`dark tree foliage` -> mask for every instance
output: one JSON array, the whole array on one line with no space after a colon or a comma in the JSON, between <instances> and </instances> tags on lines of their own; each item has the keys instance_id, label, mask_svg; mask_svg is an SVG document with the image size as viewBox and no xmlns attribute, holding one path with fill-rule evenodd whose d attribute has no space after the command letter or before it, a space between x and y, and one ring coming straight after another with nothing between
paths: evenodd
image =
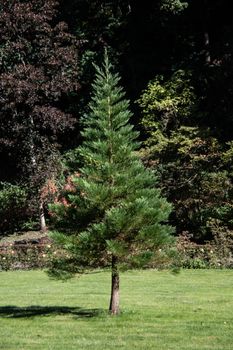
<instances>
[{"instance_id":1,"label":"dark tree foliage","mask_svg":"<svg viewBox=\"0 0 233 350\"><path fill-rule=\"evenodd\" d=\"M14 1L5 0L1 1L0 22L1 44L0 54L1 64L0 68L1 114L1 144L16 145L31 153L33 143L37 146L41 146L45 138L53 140L53 136L71 126L74 121L71 116L64 109L63 99L71 93L77 90L77 48L75 40L67 31L67 25L63 22L53 24L56 13L57 1Z\"/></svg>"},{"instance_id":2,"label":"dark tree foliage","mask_svg":"<svg viewBox=\"0 0 233 350\"><path fill-rule=\"evenodd\" d=\"M34 0L30 1L16 0L2 0L0 7L0 34L1 38L0 55L0 150L5 156L13 157L17 171L17 179L24 182L30 178L29 183L35 189L45 182L54 167L57 137L67 129L71 128L74 124L75 120L68 110L68 102L72 101L71 96L78 90L77 75L77 40L68 32L66 23L56 21L57 7L57 1L49 0Z\"/></svg>"},{"instance_id":3,"label":"dark tree foliage","mask_svg":"<svg viewBox=\"0 0 233 350\"><path fill-rule=\"evenodd\" d=\"M107 46L111 61L118 66L120 71L124 69L122 66L121 57L125 52L127 44L125 32L127 21L131 11L130 1L126 0L108 1L92 0L60 0L60 18L66 21L71 29L73 34L77 36L80 44L79 55L79 79L82 85L81 90L81 97L77 111L77 115L81 115L86 108L86 104L90 96L90 87L94 72L92 63L100 63L102 58L101 55L103 48Z\"/></svg>"},{"instance_id":4,"label":"dark tree foliage","mask_svg":"<svg viewBox=\"0 0 233 350\"><path fill-rule=\"evenodd\" d=\"M75 0L73 1L60 1L61 14L71 26L73 31L81 39L82 45L81 55L83 64L83 81L88 87L93 73L91 66L91 61L98 60L100 48L104 45L111 47L113 53L112 58L119 67L127 93L133 99L138 98L142 89L146 87L148 81L158 74L162 74L168 78L175 69L191 69L194 73L194 83L203 99L202 109L209 112L210 117L206 122L213 121L211 127L217 123L221 124L221 132L224 133L224 124L219 114L223 108L226 114L230 113L229 99L227 98L231 93L230 83L231 79L230 67L232 48L231 32L232 24L232 16L229 10L230 0L218 1L187 1L171 0L149 1L145 3L127 0L115 1L100 1ZM214 95L216 103L211 102ZM224 78L225 72L229 79ZM229 121L227 115L224 121Z\"/></svg>"}]
</instances>

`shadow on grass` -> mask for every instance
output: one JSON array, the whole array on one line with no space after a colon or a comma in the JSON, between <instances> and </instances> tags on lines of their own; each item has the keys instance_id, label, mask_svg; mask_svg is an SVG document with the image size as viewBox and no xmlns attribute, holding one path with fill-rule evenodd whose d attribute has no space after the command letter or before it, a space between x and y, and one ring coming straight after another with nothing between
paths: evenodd
<instances>
[{"instance_id":1,"label":"shadow on grass","mask_svg":"<svg viewBox=\"0 0 233 350\"><path fill-rule=\"evenodd\" d=\"M95 317L106 314L105 310L101 309L83 309L79 307L54 306L39 306L35 305L35 306L22 307L12 306L6 306L0 307L0 317L9 318L32 318L38 316L64 315L72 315L76 318L90 318Z\"/></svg>"}]
</instances>

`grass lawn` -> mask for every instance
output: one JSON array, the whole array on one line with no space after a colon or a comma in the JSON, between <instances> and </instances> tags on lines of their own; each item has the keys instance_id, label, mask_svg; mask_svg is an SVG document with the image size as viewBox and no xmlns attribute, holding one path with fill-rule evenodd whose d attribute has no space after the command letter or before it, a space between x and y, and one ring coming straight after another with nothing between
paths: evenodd
<instances>
[{"instance_id":1,"label":"grass lawn","mask_svg":"<svg viewBox=\"0 0 233 350\"><path fill-rule=\"evenodd\" d=\"M108 307L110 287L110 272L96 272L64 283L57 281L50 281L46 274L40 271L16 272L0 272L0 349L7 350L73 350L83 350L87 349L98 350L125 349L181 350L198 349L233 350L233 270L185 270L176 276L168 272L160 272L149 270L128 272L121 275L121 304L122 314L117 317L112 317L105 311Z\"/></svg>"}]
</instances>

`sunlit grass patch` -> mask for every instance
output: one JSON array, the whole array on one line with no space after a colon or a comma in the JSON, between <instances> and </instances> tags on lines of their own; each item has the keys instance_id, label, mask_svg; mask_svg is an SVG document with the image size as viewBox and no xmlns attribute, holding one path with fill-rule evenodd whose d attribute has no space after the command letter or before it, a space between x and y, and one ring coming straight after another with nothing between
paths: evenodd
<instances>
[{"instance_id":1,"label":"sunlit grass patch","mask_svg":"<svg viewBox=\"0 0 233 350\"><path fill-rule=\"evenodd\" d=\"M110 316L107 311L108 307L110 290L110 272L95 273L63 283L49 279L46 274L40 271L14 272L2 272L0 276L1 280L0 289L0 349L9 350L45 349L58 350L86 349L105 350L114 349L193 350L232 350L233 320L233 292L232 288L233 276L233 270L186 270L177 275L166 272L148 271L133 271L121 274L121 315L116 317Z\"/></svg>"}]
</instances>

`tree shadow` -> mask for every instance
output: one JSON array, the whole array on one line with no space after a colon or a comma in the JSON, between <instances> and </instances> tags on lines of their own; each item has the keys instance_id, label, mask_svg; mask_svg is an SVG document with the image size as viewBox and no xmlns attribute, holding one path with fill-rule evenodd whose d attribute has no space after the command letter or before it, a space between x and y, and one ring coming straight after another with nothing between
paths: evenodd
<instances>
[{"instance_id":1,"label":"tree shadow","mask_svg":"<svg viewBox=\"0 0 233 350\"><path fill-rule=\"evenodd\" d=\"M78 307L56 306L47 306L34 305L26 307L8 306L4 306L0 307L0 317L7 318L31 318L39 316L63 315L68 315L66 314L72 315L76 318L90 318L99 316L104 314L106 310L100 309L85 309Z\"/></svg>"}]
</instances>

